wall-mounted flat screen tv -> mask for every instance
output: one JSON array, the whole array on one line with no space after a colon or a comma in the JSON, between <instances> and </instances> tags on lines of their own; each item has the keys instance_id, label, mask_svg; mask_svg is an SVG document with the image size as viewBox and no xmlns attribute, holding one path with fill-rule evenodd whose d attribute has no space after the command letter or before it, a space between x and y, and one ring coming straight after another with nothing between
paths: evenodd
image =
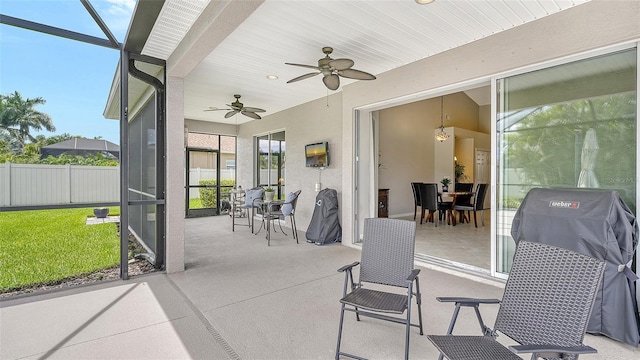
<instances>
[{"instance_id":1,"label":"wall-mounted flat screen tv","mask_svg":"<svg viewBox=\"0 0 640 360\"><path fill-rule=\"evenodd\" d=\"M320 143L309 144L305 146L305 150L306 164L307 167L325 167L329 166L328 142L318 142Z\"/></svg>"}]
</instances>

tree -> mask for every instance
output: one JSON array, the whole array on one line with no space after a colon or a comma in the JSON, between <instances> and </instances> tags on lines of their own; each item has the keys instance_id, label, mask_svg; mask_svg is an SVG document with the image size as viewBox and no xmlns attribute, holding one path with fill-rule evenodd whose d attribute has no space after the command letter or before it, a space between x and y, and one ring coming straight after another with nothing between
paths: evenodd
<instances>
[{"instance_id":1,"label":"tree","mask_svg":"<svg viewBox=\"0 0 640 360\"><path fill-rule=\"evenodd\" d=\"M41 97L24 99L16 90L14 93L7 95L0 95L0 139L7 142L12 152L17 153L22 152L27 141L38 142L31 134L31 130L40 130L55 131L55 127L50 116L35 109L36 105L42 105L47 102Z\"/></svg>"}]
</instances>

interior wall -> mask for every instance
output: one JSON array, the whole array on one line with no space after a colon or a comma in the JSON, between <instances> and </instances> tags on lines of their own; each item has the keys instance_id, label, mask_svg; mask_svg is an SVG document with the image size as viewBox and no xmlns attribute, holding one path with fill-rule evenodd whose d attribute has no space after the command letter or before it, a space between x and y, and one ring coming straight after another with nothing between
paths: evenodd
<instances>
[{"instance_id":1,"label":"interior wall","mask_svg":"<svg viewBox=\"0 0 640 360\"><path fill-rule=\"evenodd\" d=\"M434 176L434 143L437 143L432 132L440 126L441 112L441 97L436 97L378 111L379 113L379 149L378 160L381 164L378 169L378 188L389 188L389 217L405 216L414 213L414 200L410 182L440 182ZM466 95L461 92L444 96L443 114L450 116L445 122L445 126L457 126L472 130L478 130L478 105ZM447 157L450 161L448 167L453 168L453 157Z\"/></svg>"},{"instance_id":2,"label":"interior wall","mask_svg":"<svg viewBox=\"0 0 640 360\"><path fill-rule=\"evenodd\" d=\"M479 107L478 122L478 131L484 133L491 133L491 105L484 105Z\"/></svg>"}]
</instances>

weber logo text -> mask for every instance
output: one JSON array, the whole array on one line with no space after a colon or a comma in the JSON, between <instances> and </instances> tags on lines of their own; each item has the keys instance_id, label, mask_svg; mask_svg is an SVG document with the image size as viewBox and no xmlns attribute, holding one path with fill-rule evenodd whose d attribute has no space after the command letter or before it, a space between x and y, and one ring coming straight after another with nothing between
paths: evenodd
<instances>
[{"instance_id":1,"label":"weber logo text","mask_svg":"<svg viewBox=\"0 0 640 360\"><path fill-rule=\"evenodd\" d=\"M569 201L559 201L553 200L549 202L549 207L556 208L560 208L575 209L579 208L579 202Z\"/></svg>"}]
</instances>

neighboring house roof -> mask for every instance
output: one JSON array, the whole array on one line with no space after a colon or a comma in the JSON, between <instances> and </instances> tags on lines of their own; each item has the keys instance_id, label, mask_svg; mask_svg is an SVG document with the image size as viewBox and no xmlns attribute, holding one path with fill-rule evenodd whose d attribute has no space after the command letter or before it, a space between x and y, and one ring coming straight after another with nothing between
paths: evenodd
<instances>
[{"instance_id":1,"label":"neighboring house roof","mask_svg":"<svg viewBox=\"0 0 640 360\"><path fill-rule=\"evenodd\" d=\"M101 153L105 155L110 154L119 159L119 154L120 150L119 146L106 140L78 138L75 138L55 144L44 146L40 149L41 158L45 158L48 156L59 156L64 154L78 156L95 155Z\"/></svg>"},{"instance_id":2,"label":"neighboring house roof","mask_svg":"<svg viewBox=\"0 0 640 360\"><path fill-rule=\"evenodd\" d=\"M218 146L218 135L199 133L190 132L188 136L188 146L194 148L204 148L217 149L224 153L235 153L236 149L235 147L236 145L235 137L227 136L220 136L220 146Z\"/></svg>"}]
</instances>

